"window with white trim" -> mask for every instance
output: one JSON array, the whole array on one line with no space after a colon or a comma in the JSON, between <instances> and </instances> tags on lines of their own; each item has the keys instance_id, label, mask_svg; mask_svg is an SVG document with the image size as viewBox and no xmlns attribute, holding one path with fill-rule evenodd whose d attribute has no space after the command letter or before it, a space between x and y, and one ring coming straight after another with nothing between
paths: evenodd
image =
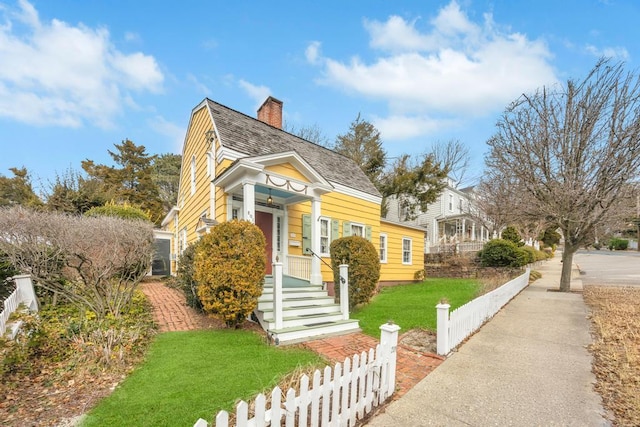
<instances>
[{"instance_id":1,"label":"window with white trim","mask_svg":"<svg viewBox=\"0 0 640 427\"><path fill-rule=\"evenodd\" d=\"M195 194L196 188L196 162L195 155L193 155L191 161L191 195Z\"/></svg>"},{"instance_id":2,"label":"window with white trim","mask_svg":"<svg viewBox=\"0 0 640 427\"><path fill-rule=\"evenodd\" d=\"M386 263L387 261L387 235L381 233L380 236L379 254L381 263Z\"/></svg>"},{"instance_id":3,"label":"window with white trim","mask_svg":"<svg viewBox=\"0 0 640 427\"><path fill-rule=\"evenodd\" d=\"M406 265L411 265L412 263L412 240L409 238L403 238L402 241L402 263Z\"/></svg>"},{"instance_id":4,"label":"window with white trim","mask_svg":"<svg viewBox=\"0 0 640 427\"><path fill-rule=\"evenodd\" d=\"M365 229L364 225L352 223L351 226L351 235L354 236L365 237Z\"/></svg>"},{"instance_id":5,"label":"window with white trim","mask_svg":"<svg viewBox=\"0 0 640 427\"><path fill-rule=\"evenodd\" d=\"M331 226L329 218L320 218L320 252L322 256L329 256L330 252L331 232Z\"/></svg>"},{"instance_id":6,"label":"window with white trim","mask_svg":"<svg viewBox=\"0 0 640 427\"><path fill-rule=\"evenodd\" d=\"M454 198L453 194L449 194L449 211L453 212Z\"/></svg>"},{"instance_id":7,"label":"window with white trim","mask_svg":"<svg viewBox=\"0 0 640 427\"><path fill-rule=\"evenodd\" d=\"M187 247L187 231L186 227L180 231L179 238L179 249L181 255L183 252Z\"/></svg>"}]
</instances>

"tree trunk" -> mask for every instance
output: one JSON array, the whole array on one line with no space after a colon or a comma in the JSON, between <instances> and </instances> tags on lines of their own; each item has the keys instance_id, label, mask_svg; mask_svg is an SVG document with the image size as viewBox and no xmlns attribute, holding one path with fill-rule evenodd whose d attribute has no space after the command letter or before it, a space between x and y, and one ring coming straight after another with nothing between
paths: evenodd
<instances>
[{"instance_id":1,"label":"tree trunk","mask_svg":"<svg viewBox=\"0 0 640 427\"><path fill-rule=\"evenodd\" d=\"M562 269L560 285L560 292L570 292L571 279L572 269L572 264L573 256L577 248L575 248L565 245L562 256Z\"/></svg>"}]
</instances>

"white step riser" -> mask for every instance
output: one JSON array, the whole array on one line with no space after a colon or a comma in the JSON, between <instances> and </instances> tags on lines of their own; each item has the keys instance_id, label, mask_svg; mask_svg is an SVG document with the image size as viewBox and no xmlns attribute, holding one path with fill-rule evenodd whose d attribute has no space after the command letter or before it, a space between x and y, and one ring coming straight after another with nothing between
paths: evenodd
<instances>
[{"instance_id":1,"label":"white step riser","mask_svg":"<svg viewBox=\"0 0 640 427\"><path fill-rule=\"evenodd\" d=\"M287 319L283 319L283 328L298 327L298 326L313 325L319 323L328 322L332 322L342 320L342 313L335 313L337 314L326 315L315 317L306 317ZM267 323L267 329L271 330L275 328L275 323L272 319L271 321L264 322Z\"/></svg>"},{"instance_id":2,"label":"white step riser","mask_svg":"<svg viewBox=\"0 0 640 427\"><path fill-rule=\"evenodd\" d=\"M279 340L280 344L287 343L293 341L301 341L306 339L323 335L334 334L345 332L355 332L359 330L357 322L353 322L355 323L343 324L327 325L311 329L279 333L274 334Z\"/></svg>"},{"instance_id":3,"label":"white step riser","mask_svg":"<svg viewBox=\"0 0 640 427\"><path fill-rule=\"evenodd\" d=\"M283 308L292 307L299 307L313 305L326 305L335 303L334 297L326 297L324 298L293 299L286 300L285 298L283 301ZM273 307L273 300L267 300L263 301L258 301L258 310L271 310Z\"/></svg>"},{"instance_id":4,"label":"white step riser","mask_svg":"<svg viewBox=\"0 0 640 427\"><path fill-rule=\"evenodd\" d=\"M283 310L283 317L288 317L305 315L314 314L319 314L340 313L340 305L335 305L323 306L313 306L292 308ZM270 308L263 312L264 319L271 321L273 320L273 312Z\"/></svg>"},{"instance_id":5,"label":"white step riser","mask_svg":"<svg viewBox=\"0 0 640 427\"><path fill-rule=\"evenodd\" d=\"M292 298L308 298L327 297L327 291L299 291L287 290L283 292L283 299ZM273 301L273 293L264 293L259 297L258 301Z\"/></svg>"}]
</instances>

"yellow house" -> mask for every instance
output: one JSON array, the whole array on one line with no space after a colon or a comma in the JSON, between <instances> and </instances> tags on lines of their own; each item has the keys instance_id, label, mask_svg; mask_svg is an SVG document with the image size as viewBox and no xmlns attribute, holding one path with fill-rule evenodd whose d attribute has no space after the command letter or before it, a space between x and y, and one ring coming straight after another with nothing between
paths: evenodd
<instances>
[{"instance_id":1,"label":"yellow house","mask_svg":"<svg viewBox=\"0 0 640 427\"><path fill-rule=\"evenodd\" d=\"M282 102L270 96L260 108L256 119L210 100L206 99L193 109L184 142L178 201L162 223L163 229L172 233L172 271L175 271L175 261L184 249L218 223L234 219L246 219L259 226L267 239L267 278L272 276L272 264L277 261L282 264L285 293L290 289L313 291L334 288L325 284L333 281L333 274L328 266L330 262L329 245L336 238L354 235L365 237L379 250L381 261L381 282L413 282L416 271L423 269L424 229L381 220L380 213L382 197L358 166L352 160L333 151L300 138L282 130ZM256 316L269 331L305 326L304 321L285 323L285 328L276 328L268 322L270 315L267 302ZM284 334L272 334L281 341L302 339L307 336L301 331L298 338L286 338ZM357 322L351 320L344 330L357 328Z\"/></svg>"}]
</instances>

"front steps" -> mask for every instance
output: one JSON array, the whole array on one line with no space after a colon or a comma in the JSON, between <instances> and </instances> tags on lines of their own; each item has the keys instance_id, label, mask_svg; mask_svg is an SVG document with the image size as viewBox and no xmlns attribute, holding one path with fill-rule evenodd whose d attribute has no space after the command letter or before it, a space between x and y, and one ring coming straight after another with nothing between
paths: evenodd
<instances>
[{"instance_id":1,"label":"front steps","mask_svg":"<svg viewBox=\"0 0 640 427\"><path fill-rule=\"evenodd\" d=\"M267 331L271 339L278 344L290 344L328 336L338 335L360 331L358 321L351 319L344 321L340 308L322 287L309 285L303 286L298 279L294 279L284 276L283 281L283 328L275 329L273 310L273 282L270 276L266 278L262 296L258 299L258 307L255 313L261 326ZM296 287L288 287L292 284Z\"/></svg>"}]
</instances>

